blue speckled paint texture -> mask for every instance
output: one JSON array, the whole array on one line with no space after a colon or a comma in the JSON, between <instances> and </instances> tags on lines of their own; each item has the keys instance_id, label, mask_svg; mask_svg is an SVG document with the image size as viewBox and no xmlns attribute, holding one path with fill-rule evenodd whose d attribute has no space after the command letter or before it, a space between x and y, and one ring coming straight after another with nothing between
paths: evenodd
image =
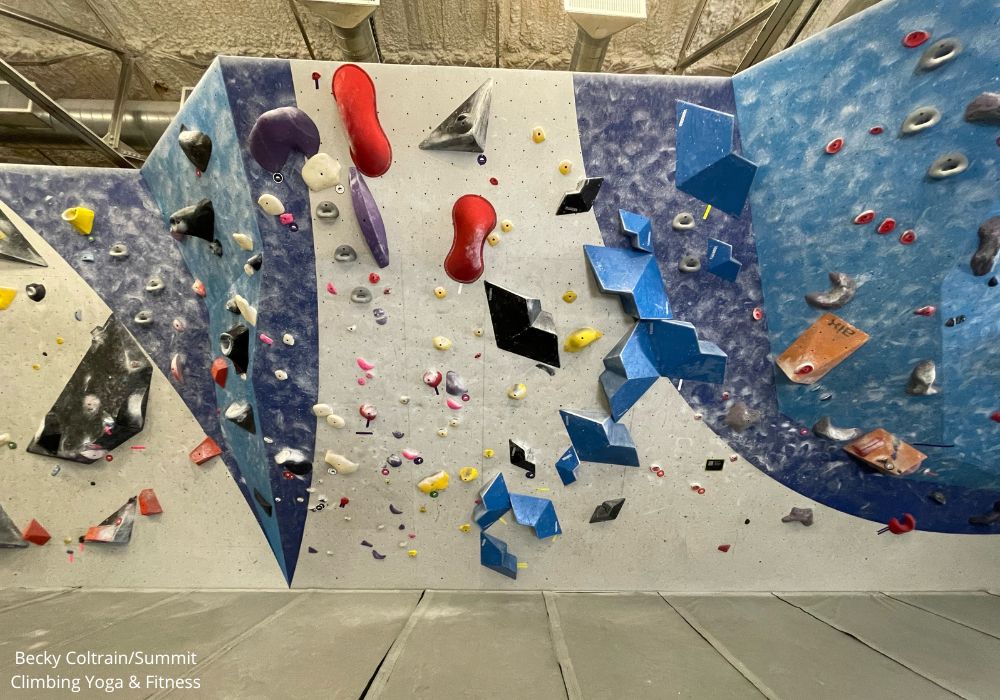
<instances>
[{"instance_id":1,"label":"blue speckled paint texture","mask_svg":"<svg viewBox=\"0 0 1000 700\"><path fill-rule=\"evenodd\" d=\"M915 515L921 529L948 532L991 532L966 522L1000 498L993 476L973 469L968 460L985 466L1000 445L986 405L998 396L996 300L986 303L986 277L973 281L968 267L977 228L997 195L997 129L962 123L961 111L967 101L984 89L996 90L997 46L986 47L990 33L977 31L959 60L927 76L913 76L913 67L922 50L905 50L899 42L905 32L922 27L937 36L962 35L960 16L982 23L987 3L965 1L943 10L921 9L916 2L888 3L737 78L738 126L746 143L743 155L762 166L749 200L755 226L751 233L747 211L737 220L714 211L703 221L704 206L673 188L675 98L733 113L733 93L727 81L578 75L575 79L578 118L587 172L607 178L595 209L607 245L625 245L614 218L619 206L653 217L655 245L676 317L694 323L702 337L716 342L730 356L725 387L685 382L681 392L711 427L763 471L797 491L839 510L882 523L906 511ZM874 336L869 344L823 380L817 392L776 377L770 346L780 351L820 314L804 304L804 292L826 288L826 270L850 271L866 283L842 315ZM917 442L957 442L947 461L941 448L926 448L932 472L898 479L859 467L834 444L799 432L825 413L842 425L883 426ZM698 255L707 235L731 243L744 268L734 285L704 273L682 275L675 265L685 251ZM935 103L946 115L923 144L894 136L906 112L925 103ZM906 379L914 363L927 357L939 361L942 396L916 398L905 395ZM924 182L926 167L940 152L964 149L974 161L968 172L945 182ZM721 390L763 412L762 423L740 434L725 426ZM893 236L881 236L850 223L856 213L870 207L899 221ZM694 213L698 224L693 232L673 232L669 220L681 210ZM844 136L848 144L836 156L826 156L822 147L835 136ZM765 320L755 323L750 312L761 302L761 274L767 296ZM926 303L941 306L937 318L913 316L911 310ZM913 247L898 244L898 234L913 227L921 238ZM963 312L970 320L949 330L944 320ZM926 495L934 489L945 493L948 505L935 505ZM884 125L882 136L868 136L869 126Z\"/></svg>"},{"instance_id":2,"label":"blue speckled paint texture","mask_svg":"<svg viewBox=\"0 0 1000 700\"><path fill-rule=\"evenodd\" d=\"M316 268L308 188L300 175L306 156L294 151L284 165L280 184L254 160L248 148L249 134L258 116L277 107L297 106L289 63L285 60L220 58L220 62L252 201L267 192L281 199L286 211L293 215L299 230L293 231L255 205L252 209L263 245L263 267L255 276L261 279L258 301L259 328L275 339L252 369L252 380L257 392L259 426L275 442L267 447L272 467L272 487L279 500L275 512L281 523L289 580L298 556L307 511L309 478L285 479L274 465L273 456L284 447L301 450L311 460L315 447L316 416L310 411L318 399L318 341ZM286 346L279 340L285 332L295 337L295 346ZM289 379L280 382L273 373L278 369L286 370Z\"/></svg>"},{"instance_id":3,"label":"blue speckled paint texture","mask_svg":"<svg viewBox=\"0 0 1000 700\"><path fill-rule=\"evenodd\" d=\"M247 379L241 378L231 365L225 388L214 388L220 412L235 401L247 401L253 406L258 431L254 435L227 420L221 420L226 442L240 466L241 477L249 489L248 503L258 518L288 582L293 576L302 530L301 519L295 515L306 508L295 501L296 496L303 495L308 484L296 478L294 490L273 460L273 448L264 442L265 435L277 438L267 419L271 404L261 399L270 389L257 378L265 373L274 378L270 353L299 351L281 344L279 331L276 344L269 347L257 338L262 331L273 337L276 332L266 325L269 318L261 304L269 260L267 243L263 239L254 214L257 207L246 182L241 152L219 63L211 67L143 167L142 174L160 204L162 219L158 226L159 236L180 250L189 269L205 284L207 294L204 300L210 320L206 341L210 351L207 360L192 370L210 378L211 358L220 356L219 335L239 322L247 326L251 334ZM189 236L176 244L167 232L169 214L202 198L211 199L215 210L215 233L225 252L220 258L212 253L206 241ZM181 125L207 133L213 140L212 159L205 173L199 176L178 145L177 138ZM259 310L257 328L224 307L227 300L238 293ZM249 277L242 268L248 257L263 250L264 265L261 271ZM254 240L254 251L243 251L231 237L236 231L249 235ZM255 488L269 502L274 502L273 514L268 516L251 493Z\"/></svg>"}]
</instances>

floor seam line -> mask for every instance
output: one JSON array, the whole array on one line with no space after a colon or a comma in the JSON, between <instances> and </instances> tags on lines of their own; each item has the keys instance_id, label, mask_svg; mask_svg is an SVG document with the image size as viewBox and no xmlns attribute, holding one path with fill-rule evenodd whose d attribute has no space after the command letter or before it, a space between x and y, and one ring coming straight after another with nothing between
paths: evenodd
<instances>
[{"instance_id":1,"label":"floor seam line","mask_svg":"<svg viewBox=\"0 0 1000 700\"><path fill-rule=\"evenodd\" d=\"M542 594L548 618L549 635L560 671L568 700L583 700L583 695L572 662L562 629L561 618L553 592L543 590Z\"/></svg>"},{"instance_id":2,"label":"floor seam line","mask_svg":"<svg viewBox=\"0 0 1000 700\"><path fill-rule=\"evenodd\" d=\"M882 594L891 599L914 608L941 618L953 623L996 639L1000 640L1000 635L989 632L970 625L943 614L923 607L914 603L898 598L894 595L883 592ZM895 595L902 595L898 593Z\"/></svg>"},{"instance_id":3,"label":"floor seam line","mask_svg":"<svg viewBox=\"0 0 1000 700\"><path fill-rule=\"evenodd\" d=\"M923 678L934 685L949 693L965 700L971 700L957 691L947 687L881 650L871 645L863 639L802 607L782 597L776 593L771 593L774 597L799 610L810 616L834 630L838 631L850 637L859 643L914 674Z\"/></svg>"},{"instance_id":4,"label":"floor seam line","mask_svg":"<svg viewBox=\"0 0 1000 700\"><path fill-rule=\"evenodd\" d=\"M426 589L421 596L406 622L389 647L386 653L358 700L364 700L380 698L385 688L410 634L422 618L430 603L434 592Z\"/></svg>"},{"instance_id":5,"label":"floor seam line","mask_svg":"<svg viewBox=\"0 0 1000 700\"><path fill-rule=\"evenodd\" d=\"M706 630L697 625L669 601L663 593L657 592L662 601L672 610L697 634L711 647L738 673L748 681L762 695L770 700L781 700L779 695L746 667L717 639Z\"/></svg>"},{"instance_id":6,"label":"floor seam line","mask_svg":"<svg viewBox=\"0 0 1000 700\"><path fill-rule=\"evenodd\" d=\"M213 664L216 661L266 625L270 624L282 616L285 612L301 603L303 599L310 597L310 594L293 594L294 598L261 620L247 628L206 656L204 660L179 677L188 678ZM159 691L145 697L149 699L166 697L177 690L185 693L185 689L178 688Z\"/></svg>"},{"instance_id":7,"label":"floor seam line","mask_svg":"<svg viewBox=\"0 0 1000 700\"><path fill-rule=\"evenodd\" d=\"M62 596L79 589L68 588L68 589L53 592L48 595L39 598L35 598L11 604L6 607L0 609L0 614L34 604L44 602Z\"/></svg>"}]
</instances>

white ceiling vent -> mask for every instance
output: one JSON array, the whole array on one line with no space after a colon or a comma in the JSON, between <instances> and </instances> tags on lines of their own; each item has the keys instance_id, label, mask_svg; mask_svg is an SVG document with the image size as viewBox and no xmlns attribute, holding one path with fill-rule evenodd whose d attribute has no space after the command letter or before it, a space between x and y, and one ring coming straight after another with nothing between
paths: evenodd
<instances>
[{"instance_id":1,"label":"white ceiling vent","mask_svg":"<svg viewBox=\"0 0 1000 700\"><path fill-rule=\"evenodd\" d=\"M380 6L380 0L298 0L302 4L314 13L328 20L335 26L347 29L354 28L369 17Z\"/></svg>"}]
</instances>

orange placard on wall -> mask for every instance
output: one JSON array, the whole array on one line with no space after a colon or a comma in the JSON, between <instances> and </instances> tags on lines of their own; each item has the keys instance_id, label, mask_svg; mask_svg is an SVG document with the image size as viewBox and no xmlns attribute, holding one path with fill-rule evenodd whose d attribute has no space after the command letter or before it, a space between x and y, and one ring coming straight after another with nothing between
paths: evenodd
<instances>
[{"instance_id":1,"label":"orange placard on wall","mask_svg":"<svg viewBox=\"0 0 1000 700\"><path fill-rule=\"evenodd\" d=\"M894 475L904 475L915 471L926 458L926 455L882 428L878 428L848 444L844 449L849 454L883 473Z\"/></svg>"},{"instance_id":2,"label":"orange placard on wall","mask_svg":"<svg viewBox=\"0 0 1000 700\"><path fill-rule=\"evenodd\" d=\"M777 364L791 381L800 384L813 384L823 377L869 339L868 335L832 313L825 313L802 333L776 360Z\"/></svg>"}]
</instances>

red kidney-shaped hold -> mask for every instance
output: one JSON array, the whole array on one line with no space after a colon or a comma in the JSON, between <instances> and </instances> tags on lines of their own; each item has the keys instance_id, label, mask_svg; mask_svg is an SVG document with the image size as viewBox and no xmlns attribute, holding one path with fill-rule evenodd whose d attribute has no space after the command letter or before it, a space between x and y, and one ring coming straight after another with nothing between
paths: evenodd
<instances>
[{"instance_id":1,"label":"red kidney-shaped hold","mask_svg":"<svg viewBox=\"0 0 1000 700\"><path fill-rule=\"evenodd\" d=\"M891 218L886 218L881 222L877 228L877 233L882 234L887 234L893 231L895 227L896 223L895 219Z\"/></svg>"},{"instance_id":2,"label":"red kidney-shaped hold","mask_svg":"<svg viewBox=\"0 0 1000 700\"><path fill-rule=\"evenodd\" d=\"M893 534L903 534L912 531L916 526L916 520L912 514L905 513L901 522L896 518L894 517L889 520L887 524L889 531Z\"/></svg>"},{"instance_id":3,"label":"red kidney-shaped hold","mask_svg":"<svg viewBox=\"0 0 1000 700\"><path fill-rule=\"evenodd\" d=\"M392 147L378 119L375 87L369 75L356 64L346 64L339 67L332 78L332 91L348 136L351 157L358 170L366 176L379 177L389 170L392 160Z\"/></svg>"},{"instance_id":4,"label":"red kidney-shaped hold","mask_svg":"<svg viewBox=\"0 0 1000 700\"><path fill-rule=\"evenodd\" d=\"M452 214L454 229L454 237L452 246L444 262L444 268L449 277L459 283L471 283L479 279L484 270L483 249L487 237L496 225L496 212L491 203L479 195L467 194L459 198L454 204Z\"/></svg>"}]
</instances>

